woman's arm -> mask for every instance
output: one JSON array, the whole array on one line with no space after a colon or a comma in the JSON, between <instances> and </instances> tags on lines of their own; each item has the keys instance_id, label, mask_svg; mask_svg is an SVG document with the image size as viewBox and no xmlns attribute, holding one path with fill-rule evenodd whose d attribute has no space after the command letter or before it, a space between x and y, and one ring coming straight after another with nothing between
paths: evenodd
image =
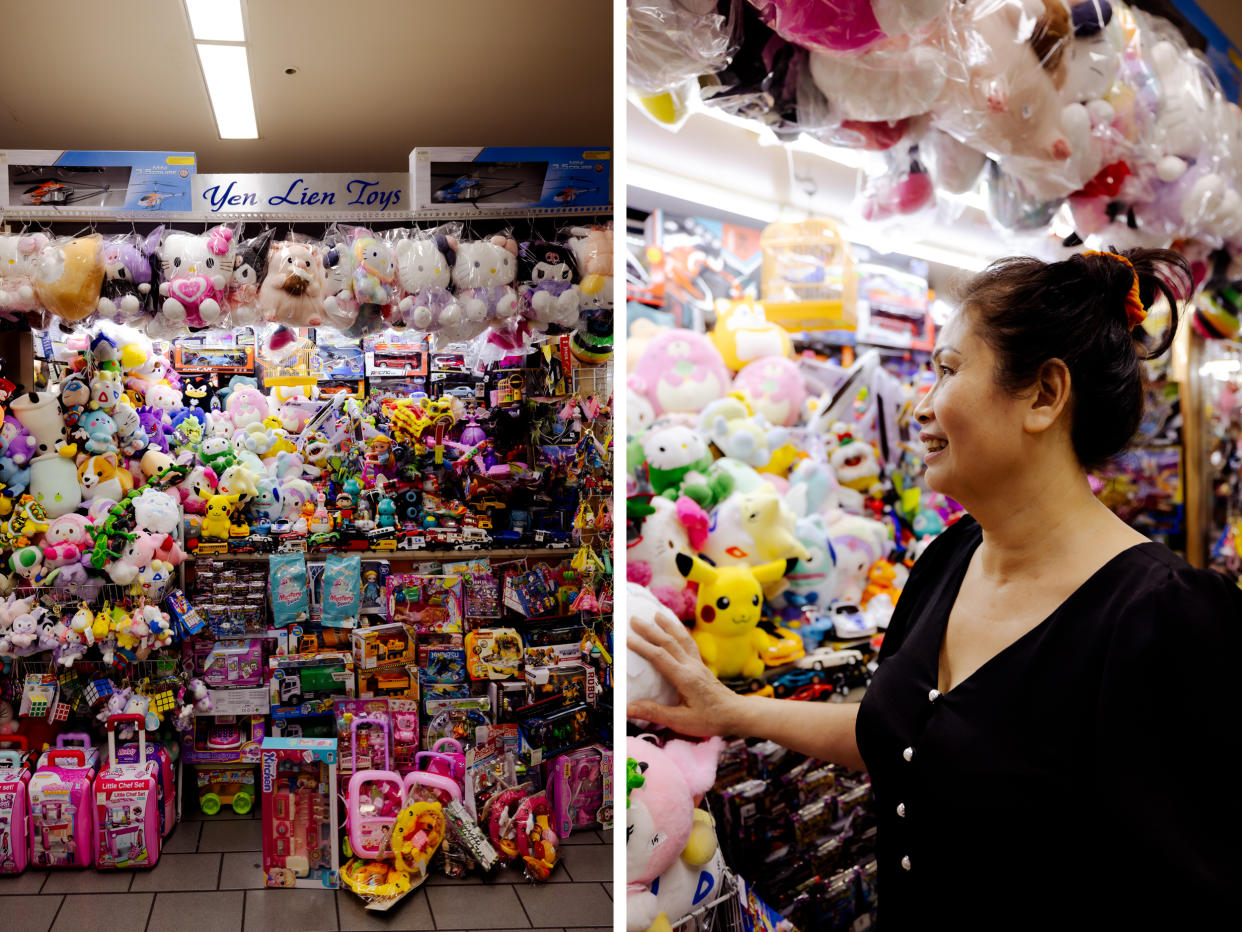
<instances>
[{"instance_id":1,"label":"woman's arm","mask_svg":"<svg viewBox=\"0 0 1242 932\"><path fill-rule=\"evenodd\" d=\"M646 660L677 689L681 700L678 706L667 706L649 701L636 701L626 706L629 718L653 722L689 736L729 735L764 738L813 757L855 769L864 769L854 734L858 705L793 701L738 695L719 681L702 662L693 639L679 620L658 612L653 622L632 618L627 647Z\"/></svg>"}]
</instances>

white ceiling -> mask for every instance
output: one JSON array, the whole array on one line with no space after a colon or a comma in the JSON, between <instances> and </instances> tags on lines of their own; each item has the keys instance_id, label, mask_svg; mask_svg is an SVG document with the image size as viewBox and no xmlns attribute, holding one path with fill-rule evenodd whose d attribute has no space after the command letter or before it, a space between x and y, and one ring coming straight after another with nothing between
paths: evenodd
<instances>
[{"instance_id":1,"label":"white ceiling","mask_svg":"<svg viewBox=\"0 0 1242 932\"><path fill-rule=\"evenodd\" d=\"M405 171L414 146L610 145L612 136L612 2L601 0L243 0L259 140L219 140L182 0L1 0L4 51L0 58L0 149L148 149L196 151L199 171Z\"/></svg>"}]
</instances>

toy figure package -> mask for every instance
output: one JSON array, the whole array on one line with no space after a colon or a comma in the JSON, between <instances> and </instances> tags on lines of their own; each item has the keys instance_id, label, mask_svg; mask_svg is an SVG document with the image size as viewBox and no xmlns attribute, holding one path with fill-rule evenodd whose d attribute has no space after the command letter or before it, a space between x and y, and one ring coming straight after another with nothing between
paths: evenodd
<instances>
[{"instance_id":1,"label":"toy figure package","mask_svg":"<svg viewBox=\"0 0 1242 932\"><path fill-rule=\"evenodd\" d=\"M273 554L269 560L273 626L279 628L287 627L297 621L305 621L309 615L308 585L305 558L302 554Z\"/></svg>"},{"instance_id":2,"label":"toy figure package","mask_svg":"<svg viewBox=\"0 0 1242 932\"><path fill-rule=\"evenodd\" d=\"M462 577L409 574L392 575L386 580L389 620L409 625L419 634L449 634L462 632L464 586Z\"/></svg>"},{"instance_id":3,"label":"toy figure package","mask_svg":"<svg viewBox=\"0 0 1242 932\"><path fill-rule=\"evenodd\" d=\"M325 562L323 580L322 614L321 623L327 627L352 627L357 624L360 602L360 586L361 558L356 554L346 555L329 554Z\"/></svg>"}]
</instances>

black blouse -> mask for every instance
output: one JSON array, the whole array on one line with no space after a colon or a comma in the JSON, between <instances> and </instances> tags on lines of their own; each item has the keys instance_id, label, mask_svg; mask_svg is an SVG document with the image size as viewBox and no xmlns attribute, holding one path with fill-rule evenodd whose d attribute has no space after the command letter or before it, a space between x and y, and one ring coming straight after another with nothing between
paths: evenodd
<instances>
[{"instance_id":1,"label":"black blouse","mask_svg":"<svg viewBox=\"0 0 1242 932\"><path fill-rule=\"evenodd\" d=\"M877 816L879 932L919 929L1242 928L1242 775L1237 753L1242 744L1242 592L1218 574L1193 569L1158 543L1139 544L1114 557L1043 621L945 694L936 692L941 639L969 562L983 535L978 524L967 516L943 534L915 564L886 634L877 671L859 709L856 738L872 779ZM1202 926L1189 925L1192 916L1215 913L1218 921Z\"/></svg>"}]
</instances>

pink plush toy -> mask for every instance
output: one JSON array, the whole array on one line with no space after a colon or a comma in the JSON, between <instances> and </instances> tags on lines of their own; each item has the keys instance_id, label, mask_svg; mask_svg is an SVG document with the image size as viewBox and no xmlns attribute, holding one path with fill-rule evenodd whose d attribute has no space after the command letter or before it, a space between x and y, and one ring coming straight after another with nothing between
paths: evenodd
<instances>
[{"instance_id":1,"label":"pink plush toy","mask_svg":"<svg viewBox=\"0 0 1242 932\"><path fill-rule=\"evenodd\" d=\"M202 235L172 232L166 235L159 251L164 271L159 294L164 298L159 313L167 324L200 327L219 323L224 312L221 305L231 278L236 252L233 229L223 226L218 226Z\"/></svg>"},{"instance_id":2,"label":"pink plush toy","mask_svg":"<svg viewBox=\"0 0 1242 932\"><path fill-rule=\"evenodd\" d=\"M218 484L218 476L212 468L204 466L195 466L177 489L183 510L188 513L199 514L205 513L207 498L216 491Z\"/></svg>"},{"instance_id":3,"label":"pink plush toy","mask_svg":"<svg viewBox=\"0 0 1242 932\"><path fill-rule=\"evenodd\" d=\"M798 45L815 50L833 52L855 52L863 50L885 39L906 34L924 26L937 16L947 4L947 0L749 0L760 11L763 19L778 35Z\"/></svg>"},{"instance_id":4,"label":"pink plush toy","mask_svg":"<svg viewBox=\"0 0 1242 932\"><path fill-rule=\"evenodd\" d=\"M723 396L729 390L730 376L720 353L705 336L686 329L676 329L661 334L648 343L628 382L628 386L650 403L656 416L669 412L698 413L710 402Z\"/></svg>"},{"instance_id":5,"label":"pink plush toy","mask_svg":"<svg viewBox=\"0 0 1242 932\"><path fill-rule=\"evenodd\" d=\"M756 413L763 415L773 424L779 426L793 426L800 418L807 391L802 374L795 362L783 356L770 356L748 363L734 379L732 389L740 392Z\"/></svg>"},{"instance_id":6,"label":"pink plush toy","mask_svg":"<svg viewBox=\"0 0 1242 932\"><path fill-rule=\"evenodd\" d=\"M718 757L723 746L722 738L712 738L700 744L671 739L663 748L644 738L628 737L627 744L626 795L627 932L644 932L663 919L665 928L676 923L695 907L695 896L704 888L717 888L721 863L710 816L696 805L715 780ZM703 883L702 872L712 875L709 883ZM658 879L658 890L651 889ZM677 873L691 874L684 878Z\"/></svg>"},{"instance_id":7,"label":"pink plush toy","mask_svg":"<svg viewBox=\"0 0 1242 932\"><path fill-rule=\"evenodd\" d=\"M693 620L697 594L688 585L674 562L677 554L695 555L707 539L708 515L694 502L683 495L676 503L657 495L650 501L655 512L644 519L639 537L627 546L627 581L647 587L656 598L684 621Z\"/></svg>"}]
</instances>

